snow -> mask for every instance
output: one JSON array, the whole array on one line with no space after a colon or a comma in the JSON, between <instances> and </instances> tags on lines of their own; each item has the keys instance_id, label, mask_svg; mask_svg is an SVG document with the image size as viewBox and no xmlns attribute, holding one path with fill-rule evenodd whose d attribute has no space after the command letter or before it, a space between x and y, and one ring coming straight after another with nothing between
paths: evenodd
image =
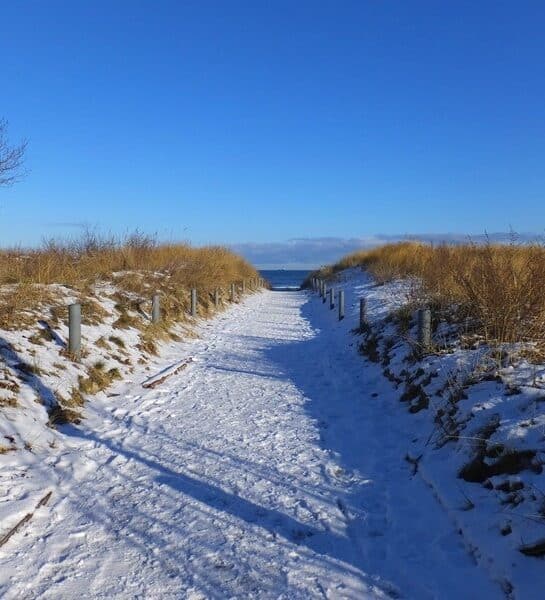
<instances>
[{"instance_id":1,"label":"snow","mask_svg":"<svg viewBox=\"0 0 545 600\"><path fill-rule=\"evenodd\" d=\"M358 298L365 294L371 325L388 333L387 314L404 305L413 283L400 281L378 287L364 274L354 271L342 274L338 285L346 289L346 318L342 321L317 296L305 291L265 291L253 295L209 321L199 321L198 338L162 345L160 356L148 366L122 371L123 379L85 405L83 423L54 430L43 428L45 409L28 394L1 427L14 429L21 439L37 439L34 451L1 454L3 495L0 510L3 530L15 522L51 489L50 503L37 509L30 523L0 548L0 594L5 598L150 598L397 598L431 599L529 597L544 585L540 559L521 556L493 527L501 517L488 489L456 478L456 469L468 458L469 446L430 448L424 444L434 430L432 408L411 415L399 400L402 389L383 376L384 366L364 359L356 350L361 338L351 331L358 323ZM506 403L498 383L484 381L476 391L477 399L462 400L465 410L477 420ZM428 367L452 373L472 359L460 352L430 359ZM400 372L408 346L404 341L393 346L390 370ZM502 419L505 435L522 439L536 429L520 427L519 419L510 427ZM504 413L516 421L524 395ZM152 389L141 386L166 375L166 379ZM477 507L467 511L467 495ZM87 333L91 336L107 335L105 330ZM429 385L441 385L442 374Z\"/></svg>"}]
</instances>

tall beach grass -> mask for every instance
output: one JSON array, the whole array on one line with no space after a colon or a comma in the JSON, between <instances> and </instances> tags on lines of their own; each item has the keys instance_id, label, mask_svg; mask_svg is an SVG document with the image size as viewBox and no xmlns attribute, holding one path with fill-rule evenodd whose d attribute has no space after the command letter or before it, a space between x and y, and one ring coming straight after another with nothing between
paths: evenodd
<instances>
[{"instance_id":1,"label":"tall beach grass","mask_svg":"<svg viewBox=\"0 0 545 600\"><path fill-rule=\"evenodd\" d=\"M433 304L454 314L460 319L471 320L487 341L500 343L509 342L536 342L542 345L545 340L545 249L541 244L521 245L514 242L506 245L487 244L442 245L436 246L415 242L403 242L361 251L348 255L335 264L319 271L320 275L327 278L346 268L359 267L366 269L381 283L398 278L414 278L418 285L420 293L419 302Z\"/></svg>"},{"instance_id":2,"label":"tall beach grass","mask_svg":"<svg viewBox=\"0 0 545 600\"><path fill-rule=\"evenodd\" d=\"M134 299L151 297L152 291L163 295L163 311L165 319L176 320L186 313L190 288L198 288L202 311L207 311L211 304L211 296L216 288L227 290L231 283L257 277L257 271L240 256L222 246L195 247L182 243L159 243L152 237L137 232L123 238L107 237L88 232L78 239L61 241L55 240L45 241L38 249L0 249L0 328L16 327L28 312L38 309L40 304L54 304L54 283L70 287L86 301L93 297L97 284L114 283L120 310L129 309Z\"/></svg>"}]
</instances>

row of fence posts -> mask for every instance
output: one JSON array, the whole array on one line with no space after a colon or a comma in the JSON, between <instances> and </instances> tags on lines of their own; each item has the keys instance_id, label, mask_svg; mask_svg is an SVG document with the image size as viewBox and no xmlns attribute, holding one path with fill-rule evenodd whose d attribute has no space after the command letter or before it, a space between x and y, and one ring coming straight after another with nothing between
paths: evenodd
<instances>
[{"instance_id":1,"label":"row of fence posts","mask_svg":"<svg viewBox=\"0 0 545 600\"><path fill-rule=\"evenodd\" d=\"M78 358L81 353L81 322L82 312L80 303L74 303L68 306L68 352L71 357ZM159 323L161 320L161 296L158 292L152 295L151 312L151 323ZM198 294L196 288L192 288L190 295L190 305L189 314L193 317L198 317ZM248 284L251 289L259 289L265 287L265 280L262 278L254 278L249 280ZM230 286L230 291L229 298L231 302L237 302L237 284L233 282ZM220 296L221 288L216 288L213 295L215 308L219 307L221 301ZM247 282L243 279L240 285L240 292L242 296L246 292Z\"/></svg>"},{"instance_id":2,"label":"row of fence posts","mask_svg":"<svg viewBox=\"0 0 545 600\"><path fill-rule=\"evenodd\" d=\"M431 309L427 307L418 310L417 315L417 336L418 350L422 355L430 351L432 347L432 329L431 322L432 320ZM312 278L312 289L320 294L323 303L326 303L329 296L329 306L332 311L335 307L335 292L333 287L327 287L327 283L323 280L319 278ZM359 298L359 331L362 332L367 328L366 307L366 301L364 297ZM345 297L344 290L340 289L337 294L338 304L338 317L339 321L343 320L345 316Z\"/></svg>"},{"instance_id":3,"label":"row of fence posts","mask_svg":"<svg viewBox=\"0 0 545 600\"><path fill-rule=\"evenodd\" d=\"M344 319L345 315L345 292L341 288L336 295L333 286L328 289L327 284L324 280L316 278L312 278L312 288L319 293L323 303L325 304L329 301L329 306L331 310L334 310L337 302L338 310L338 320L340 321Z\"/></svg>"}]
</instances>

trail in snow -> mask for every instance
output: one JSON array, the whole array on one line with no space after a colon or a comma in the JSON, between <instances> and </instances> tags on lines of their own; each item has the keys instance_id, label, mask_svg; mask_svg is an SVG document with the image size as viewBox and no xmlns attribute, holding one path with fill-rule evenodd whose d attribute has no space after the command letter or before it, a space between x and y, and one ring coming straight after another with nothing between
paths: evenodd
<instances>
[{"instance_id":1,"label":"trail in snow","mask_svg":"<svg viewBox=\"0 0 545 600\"><path fill-rule=\"evenodd\" d=\"M304 292L267 292L255 295L202 327L201 339L172 345L162 367L193 357L192 364L154 389L142 389L143 378L117 387L118 397L89 404L84 424L66 428L67 449L55 466L63 475L61 488L55 490L50 508L40 511L27 529L1 550L0 591L5 598L127 598L442 598L501 598L500 588L478 568L434 496L403 459L411 432L399 416L394 391L376 366L366 364L349 345L356 342L316 298Z\"/></svg>"}]
</instances>

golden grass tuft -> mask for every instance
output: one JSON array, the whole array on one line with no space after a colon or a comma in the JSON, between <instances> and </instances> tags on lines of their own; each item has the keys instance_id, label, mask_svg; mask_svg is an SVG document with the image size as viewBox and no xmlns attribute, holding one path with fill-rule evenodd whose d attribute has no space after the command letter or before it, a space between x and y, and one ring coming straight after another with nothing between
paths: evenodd
<instances>
[{"instance_id":1,"label":"golden grass tuft","mask_svg":"<svg viewBox=\"0 0 545 600\"><path fill-rule=\"evenodd\" d=\"M101 362L97 362L87 370L87 377L79 376L79 391L82 394L94 394L107 388L114 381L121 378L120 372L117 368L105 369L105 365Z\"/></svg>"}]
</instances>

